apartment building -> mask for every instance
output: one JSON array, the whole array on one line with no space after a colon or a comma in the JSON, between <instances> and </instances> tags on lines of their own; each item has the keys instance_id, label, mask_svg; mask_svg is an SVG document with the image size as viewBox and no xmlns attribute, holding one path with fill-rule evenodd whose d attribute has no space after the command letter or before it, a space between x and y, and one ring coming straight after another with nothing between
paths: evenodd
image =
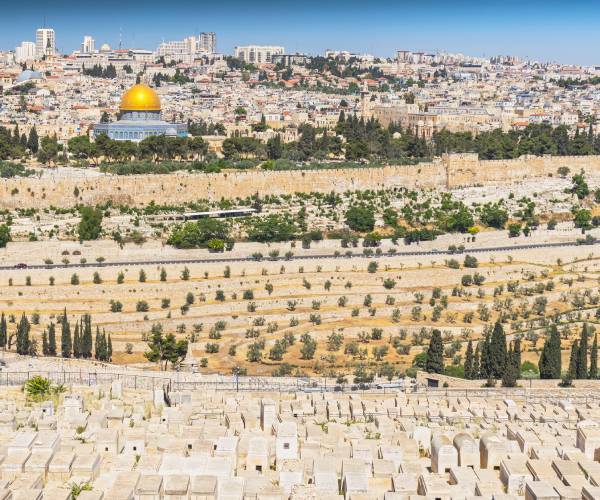
<instances>
[{"instance_id":1,"label":"apartment building","mask_svg":"<svg viewBox=\"0 0 600 500\"><path fill-rule=\"evenodd\" d=\"M56 51L56 46L55 31L50 28L41 28L36 31L36 57L41 58L45 56L51 56L55 55Z\"/></svg>"},{"instance_id":2,"label":"apartment building","mask_svg":"<svg viewBox=\"0 0 600 500\"><path fill-rule=\"evenodd\" d=\"M235 47L234 52L235 57L247 63L252 64L273 63L273 56L282 55L286 52L283 46L268 46L250 45L248 46L241 46Z\"/></svg>"}]
</instances>

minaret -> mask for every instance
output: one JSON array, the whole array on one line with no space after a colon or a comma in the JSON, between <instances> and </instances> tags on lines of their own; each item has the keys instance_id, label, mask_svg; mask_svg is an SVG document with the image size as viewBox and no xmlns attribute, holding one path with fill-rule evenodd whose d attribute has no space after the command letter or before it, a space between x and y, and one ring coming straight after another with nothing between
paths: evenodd
<instances>
[{"instance_id":1,"label":"minaret","mask_svg":"<svg viewBox=\"0 0 600 500\"><path fill-rule=\"evenodd\" d=\"M370 93L368 89L366 82L364 82L363 87L360 92L361 110L361 117L366 118L369 113Z\"/></svg>"}]
</instances>

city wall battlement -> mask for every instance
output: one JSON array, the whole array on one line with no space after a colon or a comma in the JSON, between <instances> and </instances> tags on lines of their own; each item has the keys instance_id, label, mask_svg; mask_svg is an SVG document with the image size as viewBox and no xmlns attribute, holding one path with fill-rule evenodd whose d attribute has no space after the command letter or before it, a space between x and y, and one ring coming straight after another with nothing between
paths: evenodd
<instances>
[{"instance_id":1,"label":"city wall battlement","mask_svg":"<svg viewBox=\"0 0 600 500\"><path fill-rule=\"evenodd\" d=\"M78 204L92 205L107 202L132 206L142 206L151 203L176 205L201 199L213 200L243 198L259 193L261 196L291 194L298 192L340 192L370 189L376 190L396 187L417 188L452 188L498 182L516 182L526 179L555 175L559 167L567 166L572 173L583 170L589 173L600 173L600 156L555 157L551 156L527 156L511 160L479 160L477 154L447 154L434 161L412 165L365 168L284 171L250 171L203 174L176 173L163 175L143 175L127 176L105 175L97 177L71 177L46 175L41 178L16 178L0 180L0 209L70 207Z\"/></svg>"}]
</instances>

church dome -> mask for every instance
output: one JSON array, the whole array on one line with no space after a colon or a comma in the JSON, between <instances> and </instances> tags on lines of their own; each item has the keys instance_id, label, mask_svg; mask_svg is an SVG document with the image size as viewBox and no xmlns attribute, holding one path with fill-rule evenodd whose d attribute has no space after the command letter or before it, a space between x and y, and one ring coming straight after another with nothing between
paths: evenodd
<instances>
[{"instance_id":1,"label":"church dome","mask_svg":"<svg viewBox=\"0 0 600 500\"><path fill-rule=\"evenodd\" d=\"M120 111L160 111L161 109L160 99L154 90L147 86L142 84L136 84L127 91L122 97L120 105Z\"/></svg>"}]
</instances>

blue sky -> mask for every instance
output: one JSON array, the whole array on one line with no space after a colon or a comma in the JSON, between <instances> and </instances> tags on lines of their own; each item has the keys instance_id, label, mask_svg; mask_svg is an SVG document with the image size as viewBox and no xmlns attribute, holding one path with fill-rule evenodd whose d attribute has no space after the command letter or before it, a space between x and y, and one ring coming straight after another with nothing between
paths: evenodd
<instances>
[{"instance_id":1,"label":"blue sky","mask_svg":"<svg viewBox=\"0 0 600 500\"><path fill-rule=\"evenodd\" d=\"M236 45L255 43L284 45L288 52L322 53L326 48L343 49L391 57L397 49L460 52L472 55L512 54L533 59L581 64L600 64L600 0L478 0L397 0L393 1L371 0L318 1L312 0L281 0L277 2L261 0L145 0L94 0L90 2L67 0L30 0L26 2L6 2L0 9L0 49L12 49L23 40L34 40L34 31L44 23L57 31L57 45L64 53L77 49L84 34L93 35L98 46L105 42L116 47L122 29L124 46L154 49L161 40L178 39L203 31L216 31L218 50L227 53Z\"/></svg>"}]
</instances>

